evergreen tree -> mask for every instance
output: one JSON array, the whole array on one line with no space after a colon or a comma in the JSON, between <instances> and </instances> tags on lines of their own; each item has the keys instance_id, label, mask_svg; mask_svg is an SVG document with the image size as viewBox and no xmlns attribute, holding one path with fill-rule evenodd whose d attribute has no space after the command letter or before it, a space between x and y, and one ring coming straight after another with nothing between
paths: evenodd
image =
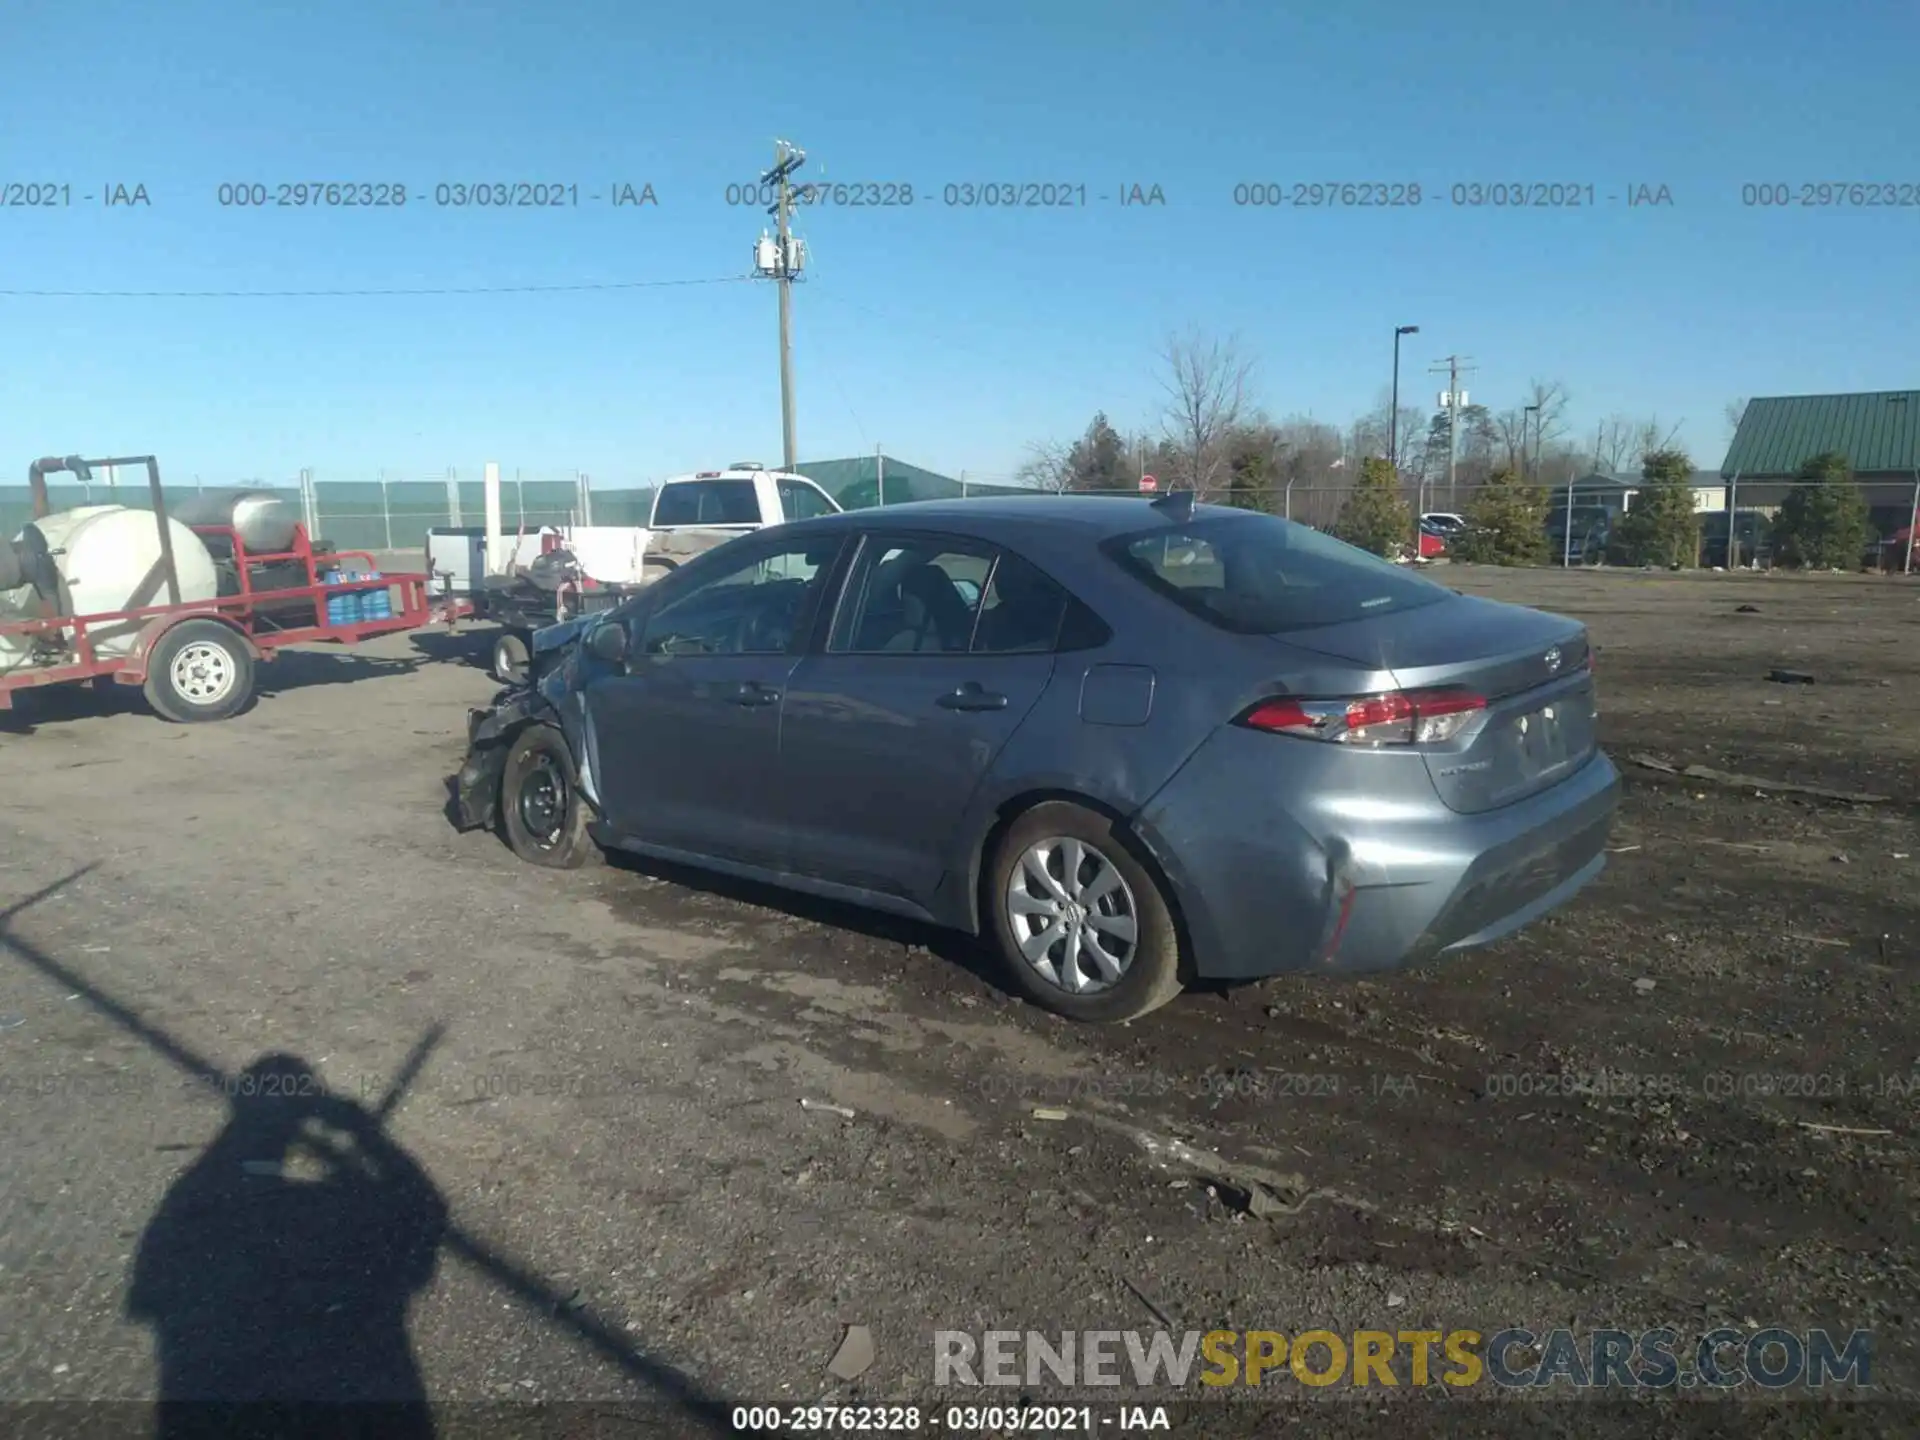
<instances>
[{"instance_id":1,"label":"evergreen tree","mask_svg":"<svg viewBox=\"0 0 1920 1440\"><path fill-rule=\"evenodd\" d=\"M1856 568L1871 534L1869 507L1845 456L1829 452L1807 459L1774 520L1772 535L1778 563L1789 566L1812 568Z\"/></svg>"},{"instance_id":2,"label":"evergreen tree","mask_svg":"<svg viewBox=\"0 0 1920 1440\"><path fill-rule=\"evenodd\" d=\"M1348 494L1331 533L1343 541L1387 559L1396 555L1411 539L1412 519L1392 463L1381 457L1371 457L1364 462L1361 474Z\"/></svg>"},{"instance_id":3,"label":"evergreen tree","mask_svg":"<svg viewBox=\"0 0 1920 1440\"><path fill-rule=\"evenodd\" d=\"M1691 480L1693 465L1686 453L1675 448L1649 452L1643 460L1643 483L1612 537L1609 556L1629 565L1694 566L1698 561L1700 529Z\"/></svg>"},{"instance_id":4,"label":"evergreen tree","mask_svg":"<svg viewBox=\"0 0 1920 1440\"><path fill-rule=\"evenodd\" d=\"M1544 528L1548 505L1545 490L1525 482L1515 471L1505 468L1495 471L1478 490L1466 513L1469 529L1450 542L1449 549L1456 558L1469 562L1508 566L1538 564L1547 559L1547 539Z\"/></svg>"}]
</instances>

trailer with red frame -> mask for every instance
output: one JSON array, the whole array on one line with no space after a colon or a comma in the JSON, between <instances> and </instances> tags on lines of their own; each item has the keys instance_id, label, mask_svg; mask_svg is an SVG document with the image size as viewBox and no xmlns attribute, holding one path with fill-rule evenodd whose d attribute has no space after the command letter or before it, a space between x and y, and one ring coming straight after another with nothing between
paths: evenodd
<instances>
[{"instance_id":1,"label":"trailer with red frame","mask_svg":"<svg viewBox=\"0 0 1920 1440\"><path fill-rule=\"evenodd\" d=\"M74 456L36 460L28 471L35 521L52 514L45 475L68 471L84 482L99 467L144 467L160 544L153 589L164 589L168 602L87 615L69 613L68 588L45 547L22 558L22 580L34 590L34 614L24 619L0 618L0 633L23 658L0 671L0 711L13 708L15 691L78 682L141 686L151 707L164 718L182 723L221 720L240 712L253 696L256 665L272 662L284 646L315 643L346 644L454 619L465 605L431 599L425 573L396 573L328 583L322 577L348 561L363 560L368 573L377 570L371 553L316 547L303 524L293 524L291 544L272 553L253 552L232 524L190 524L186 527L208 544L233 582L234 593L184 601L157 461L152 455L87 461ZM388 613L336 623L328 602L383 591L389 594ZM116 655L98 653L97 636L110 628L132 645L115 644Z\"/></svg>"}]
</instances>

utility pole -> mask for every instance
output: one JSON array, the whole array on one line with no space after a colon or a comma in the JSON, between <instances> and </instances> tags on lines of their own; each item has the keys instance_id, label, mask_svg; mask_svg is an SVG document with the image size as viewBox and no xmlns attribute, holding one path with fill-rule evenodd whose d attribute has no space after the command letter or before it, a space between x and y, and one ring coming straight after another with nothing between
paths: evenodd
<instances>
[{"instance_id":1,"label":"utility pole","mask_svg":"<svg viewBox=\"0 0 1920 1440\"><path fill-rule=\"evenodd\" d=\"M1456 510L1457 428L1459 412L1468 404L1468 396L1459 389L1459 378L1463 368L1462 362L1473 358L1451 355L1430 368L1430 373L1445 373L1448 377L1448 387L1442 398L1442 409L1446 411L1448 418L1449 455L1448 460L1448 507L1450 511ZM1469 373L1477 367L1466 365L1465 370Z\"/></svg>"},{"instance_id":2,"label":"utility pole","mask_svg":"<svg viewBox=\"0 0 1920 1440\"><path fill-rule=\"evenodd\" d=\"M792 473L797 463L797 451L791 351L791 286L804 264L804 244L792 236L790 226L793 192L791 177L805 162L805 152L785 141L776 141L776 163L762 178L762 184L775 187L775 201L766 212L777 220L773 237L763 234L756 246L755 263L758 274L777 281L779 304L779 350L784 456L784 469Z\"/></svg>"}]
</instances>

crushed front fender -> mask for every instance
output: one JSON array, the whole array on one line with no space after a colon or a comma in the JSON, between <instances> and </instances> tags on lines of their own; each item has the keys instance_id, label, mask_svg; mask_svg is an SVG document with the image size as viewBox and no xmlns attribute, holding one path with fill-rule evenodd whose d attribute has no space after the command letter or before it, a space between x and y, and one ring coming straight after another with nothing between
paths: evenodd
<instances>
[{"instance_id":1,"label":"crushed front fender","mask_svg":"<svg viewBox=\"0 0 1920 1440\"><path fill-rule=\"evenodd\" d=\"M453 782L453 820L458 831L492 828L498 818L501 779L512 738L528 723L551 716L550 707L541 696L530 690L507 691L491 708L469 710L468 718L469 749L465 762Z\"/></svg>"}]
</instances>

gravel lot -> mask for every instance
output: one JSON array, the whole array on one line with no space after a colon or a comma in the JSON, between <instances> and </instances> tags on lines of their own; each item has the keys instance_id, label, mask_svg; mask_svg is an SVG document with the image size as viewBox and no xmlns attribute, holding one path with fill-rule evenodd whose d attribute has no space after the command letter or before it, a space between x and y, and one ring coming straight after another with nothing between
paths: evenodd
<instances>
[{"instance_id":1,"label":"gravel lot","mask_svg":"<svg viewBox=\"0 0 1920 1440\"><path fill-rule=\"evenodd\" d=\"M1449 584L1580 616L1597 638L1605 740L1630 782L1609 871L1573 908L1510 941L1428 972L1357 984L1293 981L1188 997L1128 1028L1079 1029L1015 1002L963 940L821 903L635 863L554 876L521 865L490 835L455 835L441 812L468 708L492 694L472 642L434 633L282 658L253 710L219 726L168 726L128 695L34 695L1 724L0 1116L0 1386L14 1400L149 1402L160 1390L156 1324L176 1375L318 1384L342 1368L444 1402L597 1402L685 1434L753 1403L1010 1400L933 1388L934 1330L1675 1327L1872 1329L1881 1402L1851 1413L1856 1433L1913 1433L1920 1254L1915 1227L1920 726L1914 721L1920 588L1892 579L1483 572L1459 567ZM276 1107L231 1103L232 1078L264 1054L293 1055L369 1111L418 1050L422 1064L370 1149L384 1180L329 1208L259 1171ZM1458 1432L1463 1405L1327 1396L1276 1379L1279 1406L1189 1407L1182 1434L1291 1423L1317 1434ZM1763 1413L1725 1403L1667 1407L1693 1433L1840 1433L1841 1414L1809 1400ZM1851 802L1651 769L1630 757L1885 797ZM868 1326L878 1358L851 1384L826 1371L846 1325ZM1601 1413L1575 1401L1533 1408L1529 1423L1594 1434ZM1769 683L1772 667L1810 672L1813 685ZM1654 1434L1644 1404L1618 1423Z\"/></svg>"}]
</instances>

